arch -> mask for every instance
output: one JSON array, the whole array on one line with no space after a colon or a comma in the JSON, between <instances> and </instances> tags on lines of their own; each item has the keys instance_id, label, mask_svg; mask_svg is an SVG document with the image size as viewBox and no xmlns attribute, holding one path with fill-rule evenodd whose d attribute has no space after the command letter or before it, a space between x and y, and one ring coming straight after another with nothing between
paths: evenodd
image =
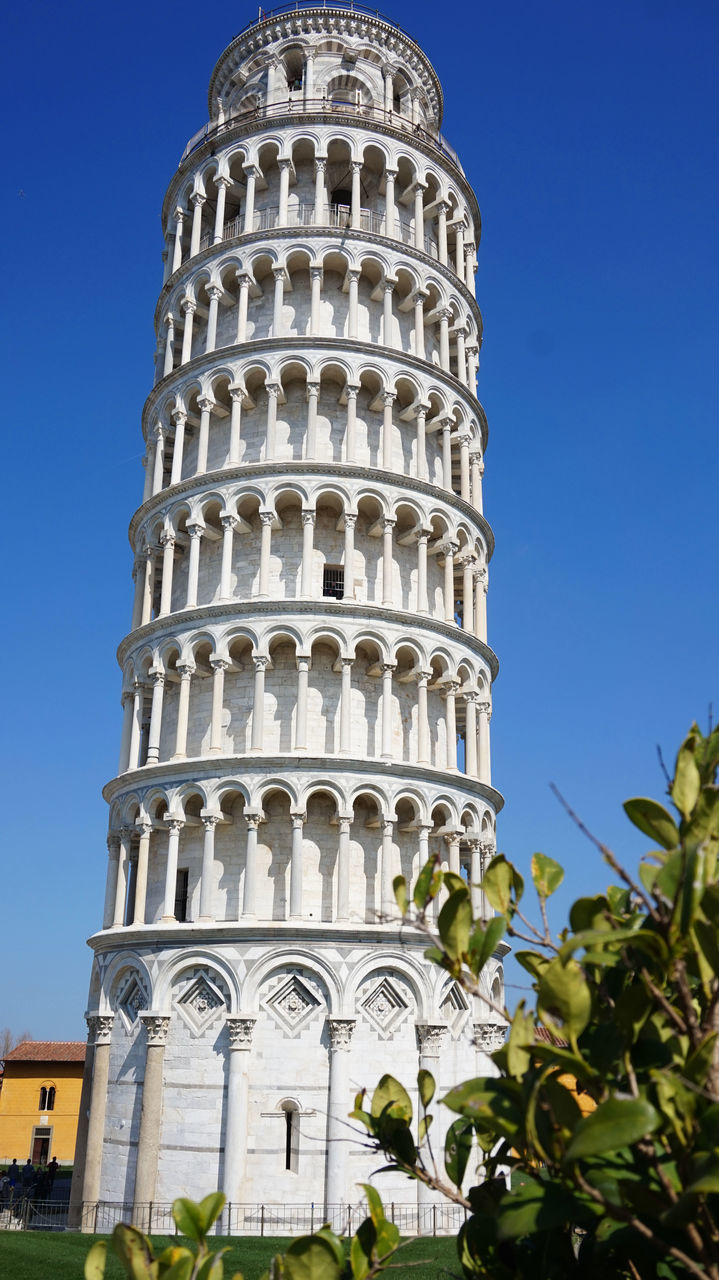
<instances>
[{"instance_id":1,"label":"arch","mask_svg":"<svg viewBox=\"0 0 719 1280\"><path fill-rule=\"evenodd\" d=\"M347 1009L342 985L331 965L324 957L302 947L290 947L273 952L273 955L263 957L247 974L244 989L244 1010L249 1013L259 1013L259 993L264 983L279 969L291 969L295 967L305 970L324 988L327 998L327 1013L330 1017L342 1015Z\"/></svg>"},{"instance_id":2,"label":"arch","mask_svg":"<svg viewBox=\"0 0 719 1280\"><path fill-rule=\"evenodd\" d=\"M412 962L406 955L393 948L386 949L378 946L355 967L348 981L347 992L347 1002L355 1009L358 989L372 977L373 972L380 970L394 971L405 980L413 992L416 1002L417 1022L431 1021L433 1014L432 994L428 978L429 971Z\"/></svg>"},{"instance_id":3,"label":"arch","mask_svg":"<svg viewBox=\"0 0 719 1280\"><path fill-rule=\"evenodd\" d=\"M157 977L155 998L158 1010L166 1014L171 1013L172 997L172 988L176 980L188 969L198 967L217 972L229 990L230 998L230 1007L227 1012L232 1016L237 1014L241 1007L241 990L238 975L229 962L211 948L194 947L188 951L183 949L182 955L173 955L160 966Z\"/></svg>"}]
</instances>

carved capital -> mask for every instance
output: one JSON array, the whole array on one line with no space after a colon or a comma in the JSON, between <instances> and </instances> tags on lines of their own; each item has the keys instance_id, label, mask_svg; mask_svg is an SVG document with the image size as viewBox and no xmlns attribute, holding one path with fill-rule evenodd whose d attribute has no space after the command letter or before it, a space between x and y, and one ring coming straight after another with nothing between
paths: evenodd
<instances>
[{"instance_id":1,"label":"carved capital","mask_svg":"<svg viewBox=\"0 0 719 1280\"><path fill-rule=\"evenodd\" d=\"M331 1051L346 1050L350 1048L352 1035L356 1024L356 1019L348 1019L328 1018L327 1023L330 1040L330 1047Z\"/></svg>"},{"instance_id":2,"label":"carved capital","mask_svg":"<svg viewBox=\"0 0 719 1280\"><path fill-rule=\"evenodd\" d=\"M506 1025L499 1023L474 1023L473 1028L473 1041L475 1048L488 1054L502 1047L505 1041L506 1033Z\"/></svg>"},{"instance_id":3,"label":"carved capital","mask_svg":"<svg viewBox=\"0 0 719 1280\"><path fill-rule=\"evenodd\" d=\"M206 201L206 196L199 192L193 192L190 198L193 206L198 207L202 207Z\"/></svg>"},{"instance_id":4,"label":"carved capital","mask_svg":"<svg viewBox=\"0 0 719 1280\"><path fill-rule=\"evenodd\" d=\"M259 513L261 525L266 526L271 526L275 518L274 512L268 511L262 511Z\"/></svg>"},{"instance_id":5,"label":"carved capital","mask_svg":"<svg viewBox=\"0 0 719 1280\"><path fill-rule=\"evenodd\" d=\"M357 513L346 512L344 516L344 520L345 528L353 529L356 527L357 517Z\"/></svg>"},{"instance_id":6,"label":"carved capital","mask_svg":"<svg viewBox=\"0 0 719 1280\"><path fill-rule=\"evenodd\" d=\"M213 656L209 658L209 662L214 672L225 671L229 668L230 662L225 658Z\"/></svg>"},{"instance_id":7,"label":"carved capital","mask_svg":"<svg viewBox=\"0 0 719 1280\"><path fill-rule=\"evenodd\" d=\"M208 285L206 291L210 299L214 301L219 301L224 291L217 285Z\"/></svg>"},{"instance_id":8,"label":"carved capital","mask_svg":"<svg viewBox=\"0 0 719 1280\"><path fill-rule=\"evenodd\" d=\"M181 300L180 305L182 311L186 314L194 314L196 310L196 303L191 299L186 297Z\"/></svg>"},{"instance_id":9,"label":"carved capital","mask_svg":"<svg viewBox=\"0 0 719 1280\"><path fill-rule=\"evenodd\" d=\"M89 1032L95 1045L110 1045L112 1028L115 1014L106 1015L92 1014L85 1014Z\"/></svg>"},{"instance_id":10,"label":"carved capital","mask_svg":"<svg viewBox=\"0 0 719 1280\"><path fill-rule=\"evenodd\" d=\"M151 1012L141 1011L139 1016L146 1029L147 1041L147 1047L165 1047L170 1024L170 1015L161 1015Z\"/></svg>"},{"instance_id":11,"label":"carved capital","mask_svg":"<svg viewBox=\"0 0 719 1280\"><path fill-rule=\"evenodd\" d=\"M253 657L254 666L256 671L265 670L269 664L269 656L258 655Z\"/></svg>"},{"instance_id":12,"label":"carved capital","mask_svg":"<svg viewBox=\"0 0 719 1280\"><path fill-rule=\"evenodd\" d=\"M302 509L302 521L303 525L314 525L316 514L314 509Z\"/></svg>"},{"instance_id":13,"label":"carved capital","mask_svg":"<svg viewBox=\"0 0 719 1280\"><path fill-rule=\"evenodd\" d=\"M416 1030L420 1054L433 1057L439 1056L445 1035L446 1027L441 1024L417 1023Z\"/></svg>"},{"instance_id":14,"label":"carved capital","mask_svg":"<svg viewBox=\"0 0 719 1280\"><path fill-rule=\"evenodd\" d=\"M252 1017L234 1017L228 1016L226 1020L229 1036L230 1050L243 1050L247 1051L251 1050L252 1039L256 1018Z\"/></svg>"},{"instance_id":15,"label":"carved capital","mask_svg":"<svg viewBox=\"0 0 719 1280\"><path fill-rule=\"evenodd\" d=\"M167 815L166 813L163 820L170 832L175 833L179 833L185 825L185 819L174 815Z\"/></svg>"}]
</instances>

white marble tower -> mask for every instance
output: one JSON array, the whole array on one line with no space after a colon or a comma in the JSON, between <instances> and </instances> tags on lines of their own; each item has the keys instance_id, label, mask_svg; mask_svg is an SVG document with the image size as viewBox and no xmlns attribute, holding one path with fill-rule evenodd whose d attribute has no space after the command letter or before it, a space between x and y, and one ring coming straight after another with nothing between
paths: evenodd
<instances>
[{"instance_id":1,"label":"white marble tower","mask_svg":"<svg viewBox=\"0 0 719 1280\"><path fill-rule=\"evenodd\" d=\"M92 938L88 1071L74 1201L134 1204L136 1221L147 1221L148 1206L223 1187L233 1207L232 1228L246 1226L252 1205L352 1205L373 1164L365 1151L342 1140L354 1091L388 1069L412 1086L419 1066L431 1067L443 1086L477 1072L495 1035L489 1016L422 959L423 942L398 929L391 886L396 873L414 877L431 850L478 881L501 801L490 780L491 686L497 664L486 638L487 566L494 542L481 508L487 421L475 394L482 320L473 294L480 212L456 154L440 133L443 93L427 57L402 30L360 7L307 5L269 15L243 29L220 57L209 84L210 121L189 142L164 198L165 278L156 309L156 378L142 415L147 449L144 497L130 524L136 589L130 631L119 648L124 716L118 776L107 785L109 867L103 926ZM383 1178L382 1193L398 1202L429 1202L423 1188ZM501 997L500 957L485 978Z\"/></svg>"}]
</instances>

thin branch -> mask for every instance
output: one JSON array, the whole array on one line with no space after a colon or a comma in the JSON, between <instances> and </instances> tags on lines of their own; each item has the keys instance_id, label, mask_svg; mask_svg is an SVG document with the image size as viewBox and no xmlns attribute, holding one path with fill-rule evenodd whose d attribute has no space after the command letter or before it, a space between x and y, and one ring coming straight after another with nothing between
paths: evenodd
<instances>
[{"instance_id":1,"label":"thin branch","mask_svg":"<svg viewBox=\"0 0 719 1280\"><path fill-rule=\"evenodd\" d=\"M685 1020L670 1003L658 987L654 983L644 966L640 971L640 975L647 989L668 1016L683 1034L687 1032L687 1026Z\"/></svg>"},{"instance_id":2,"label":"thin branch","mask_svg":"<svg viewBox=\"0 0 719 1280\"><path fill-rule=\"evenodd\" d=\"M657 744L656 749L660 767L667 785L668 792L671 793L672 781L665 764L662 751L660 744Z\"/></svg>"},{"instance_id":3,"label":"thin branch","mask_svg":"<svg viewBox=\"0 0 719 1280\"><path fill-rule=\"evenodd\" d=\"M639 884L635 882L621 865L612 851L595 836L586 826L569 804L554 783L550 783L550 788L570 818L578 828L596 847L610 866L637 896L643 904L651 918L657 923L661 923L661 917L653 904Z\"/></svg>"},{"instance_id":4,"label":"thin branch","mask_svg":"<svg viewBox=\"0 0 719 1280\"><path fill-rule=\"evenodd\" d=\"M684 1264L689 1272L700 1280L707 1280L707 1274L714 1278L718 1275L714 1265L708 1270L694 1261L690 1256L676 1246L663 1241L640 1219L620 1205L607 1200L601 1192L586 1181L577 1168L575 1174L578 1184L587 1195L603 1208L608 1215L628 1224L647 1240L659 1255L668 1254Z\"/></svg>"}]
</instances>

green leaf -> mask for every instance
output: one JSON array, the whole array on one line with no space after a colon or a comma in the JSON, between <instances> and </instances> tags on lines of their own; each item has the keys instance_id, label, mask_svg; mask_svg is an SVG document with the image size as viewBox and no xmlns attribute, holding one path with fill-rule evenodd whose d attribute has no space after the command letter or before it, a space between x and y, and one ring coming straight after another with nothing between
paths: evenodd
<instances>
[{"instance_id":1,"label":"green leaf","mask_svg":"<svg viewBox=\"0 0 719 1280\"><path fill-rule=\"evenodd\" d=\"M473 974L477 977L488 960L492 956L506 929L506 921L501 915L490 920L485 930L479 921L472 932L469 944L469 966Z\"/></svg>"},{"instance_id":2,"label":"green leaf","mask_svg":"<svg viewBox=\"0 0 719 1280\"><path fill-rule=\"evenodd\" d=\"M423 1107L426 1108L431 1102L434 1096L436 1089L436 1083L432 1073L424 1069L420 1069L417 1078L419 1096Z\"/></svg>"},{"instance_id":3,"label":"green leaf","mask_svg":"<svg viewBox=\"0 0 719 1280\"><path fill-rule=\"evenodd\" d=\"M226 1201L226 1195L220 1191L208 1194L199 1204L201 1219L204 1225L204 1234L206 1235L221 1213Z\"/></svg>"},{"instance_id":4,"label":"green leaf","mask_svg":"<svg viewBox=\"0 0 719 1280\"><path fill-rule=\"evenodd\" d=\"M663 848L668 850L676 848L680 842L679 830L670 814L657 802L649 798L637 797L626 801L623 807L631 822L645 834L658 842Z\"/></svg>"},{"instance_id":5,"label":"green leaf","mask_svg":"<svg viewBox=\"0 0 719 1280\"><path fill-rule=\"evenodd\" d=\"M116 1224L112 1234L112 1243L114 1251L122 1263L127 1274L134 1280L148 1280L156 1275L157 1269L151 1243L147 1237L136 1228L123 1224Z\"/></svg>"},{"instance_id":6,"label":"green leaf","mask_svg":"<svg viewBox=\"0 0 719 1280\"><path fill-rule=\"evenodd\" d=\"M439 863L439 857L435 853L425 864L418 876L413 893L413 900L416 906L421 910L425 908L432 895L431 893L432 881Z\"/></svg>"},{"instance_id":7,"label":"green leaf","mask_svg":"<svg viewBox=\"0 0 719 1280\"><path fill-rule=\"evenodd\" d=\"M160 1255L158 1262L158 1274L161 1280L190 1280L193 1273L195 1262L195 1256L189 1249L176 1246L171 1246Z\"/></svg>"},{"instance_id":8,"label":"green leaf","mask_svg":"<svg viewBox=\"0 0 719 1280\"><path fill-rule=\"evenodd\" d=\"M531 1054L535 1041L534 1013L530 1011L525 1014L524 1009L525 1001L521 1000L518 1005L511 1022L509 1034L505 1047L507 1070L510 1075L517 1079L521 1079L529 1068L531 1061Z\"/></svg>"},{"instance_id":9,"label":"green leaf","mask_svg":"<svg viewBox=\"0 0 719 1280\"><path fill-rule=\"evenodd\" d=\"M469 944L470 931L472 924L472 909L468 890L465 884L462 889L453 892L444 904L438 916L437 925L441 940L446 952L451 959L460 959L466 954Z\"/></svg>"},{"instance_id":10,"label":"green leaf","mask_svg":"<svg viewBox=\"0 0 719 1280\"><path fill-rule=\"evenodd\" d=\"M408 894L406 877L399 875L393 879L393 887L395 899L402 916L406 915L408 906Z\"/></svg>"},{"instance_id":11,"label":"green leaf","mask_svg":"<svg viewBox=\"0 0 719 1280\"><path fill-rule=\"evenodd\" d=\"M523 879L510 862L502 854L493 858L485 872L482 882L482 889L490 903L496 910L506 916L513 904L513 893L516 904L520 901L523 890Z\"/></svg>"},{"instance_id":12,"label":"green leaf","mask_svg":"<svg viewBox=\"0 0 719 1280\"><path fill-rule=\"evenodd\" d=\"M547 898L552 895L561 884L564 878L564 871L560 864L551 858L541 853L535 853L531 860L531 874L536 891L541 898Z\"/></svg>"},{"instance_id":13,"label":"green leaf","mask_svg":"<svg viewBox=\"0 0 719 1280\"><path fill-rule=\"evenodd\" d=\"M327 1223L314 1234L328 1243L334 1254L336 1260L341 1267L344 1267L344 1250L342 1241L331 1229Z\"/></svg>"},{"instance_id":14,"label":"green leaf","mask_svg":"<svg viewBox=\"0 0 719 1280\"><path fill-rule=\"evenodd\" d=\"M469 893L467 882L462 876L452 871L447 870L442 873L443 879L443 883L448 895L457 891Z\"/></svg>"},{"instance_id":15,"label":"green leaf","mask_svg":"<svg viewBox=\"0 0 719 1280\"><path fill-rule=\"evenodd\" d=\"M586 1210L582 1212L576 1199L570 1192L553 1182L528 1179L514 1187L500 1202L497 1225L497 1232L499 1240L506 1240L545 1231L552 1231L570 1224L578 1225L586 1216Z\"/></svg>"},{"instance_id":16,"label":"green leaf","mask_svg":"<svg viewBox=\"0 0 719 1280\"><path fill-rule=\"evenodd\" d=\"M697 1047L693 1049L687 1058L682 1075L692 1083L700 1087L705 1085L708 1073L713 1063L717 1032L710 1032Z\"/></svg>"},{"instance_id":17,"label":"green leaf","mask_svg":"<svg viewBox=\"0 0 719 1280\"><path fill-rule=\"evenodd\" d=\"M588 1024L591 1014L592 1002L591 993L581 968L575 961L571 960L564 964L558 958L549 964L542 974L537 993L537 1011L544 1022L548 1022L550 1031L554 1028L573 1038L578 1037Z\"/></svg>"},{"instance_id":18,"label":"green leaf","mask_svg":"<svg viewBox=\"0 0 719 1280\"><path fill-rule=\"evenodd\" d=\"M381 1198L375 1187L370 1184L361 1183L360 1186L365 1193L370 1217L375 1228L383 1222L385 1217Z\"/></svg>"},{"instance_id":19,"label":"green leaf","mask_svg":"<svg viewBox=\"0 0 719 1280\"><path fill-rule=\"evenodd\" d=\"M223 1260L223 1256L228 1250L225 1248L215 1254L208 1257L199 1268L196 1275L196 1280L223 1280L224 1265Z\"/></svg>"},{"instance_id":20,"label":"green leaf","mask_svg":"<svg viewBox=\"0 0 719 1280\"><path fill-rule=\"evenodd\" d=\"M719 977L719 942L715 926L697 918L694 923L694 930L698 946L713 972L715 977Z\"/></svg>"},{"instance_id":21,"label":"green leaf","mask_svg":"<svg viewBox=\"0 0 719 1280\"><path fill-rule=\"evenodd\" d=\"M550 962L548 958L537 952L520 950L514 953L514 957L531 976L536 979L540 978L542 973Z\"/></svg>"},{"instance_id":22,"label":"green leaf","mask_svg":"<svg viewBox=\"0 0 719 1280\"><path fill-rule=\"evenodd\" d=\"M107 1250L107 1241L101 1240L92 1245L85 1259L84 1266L84 1274L85 1280L103 1280L105 1269Z\"/></svg>"},{"instance_id":23,"label":"green leaf","mask_svg":"<svg viewBox=\"0 0 719 1280\"><path fill-rule=\"evenodd\" d=\"M450 1125L446 1136L444 1162L447 1175L456 1186L460 1189L466 1171L466 1167L472 1150L474 1130L472 1123L459 1118Z\"/></svg>"},{"instance_id":24,"label":"green leaf","mask_svg":"<svg viewBox=\"0 0 719 1280\"><path fill-rule=\"evenodd\" d=\"M412 1103L406 1090L393 1076L386 1074L381 1077L373 1095L371 1105L371 1114L376 1119L385 1113L393 1118L402 1120L409 1124L412 1119ZM369 1189L377 1196L373 1188Z\"/></svg>"},{"instance_id":25,"label":"green leaf","mask_svg":"<svg viewBox=\"0 0 719 1280\"><path fill-rule=\"evenodd\" d=\"M577 1125L565 1154L565 1162L572 1161L619 1150L641 1140L660 1126L662 1117L646 1099L627 1099L611 1098L599 1104L595 1111L586 1117Z\"/></svg>"},{"instance_id":26,"label":"green leaf","mask_svg":"<svg viewBox=\"0 0 719 1280\"><path fill-rule=\"evenodd\" d=\"M571 927L575 933L590 929L605 929L609 930L612 926L608 918L609 904L605 895L598 895L594 897L583 897L576 900L571 907L569 914L569 919Z\"/></svg>"},{"instance_id":27,"label":"green leaf","mask_svg":"<svg viewBox=\"0 0 719 1280\"><path fill-rule=\"evenodd\" d=\"M284 1275L287 1280L340 1280L343 1268L338 1262L333 1249L327 1240L320 1235L310 1235L295 1240L288 1246L284 1259Z\"/></svg>"},{"instance_id":28,"label":"green leaf","mask_svg":"<svg viewBox=\"0 0 719 1280\"><path fill-rule=\"evenodd\" d=\"M694 736L690 735L680 749L677 758L675 775L671 788L671 794L673 802L682 814L685 819L689 818L698 800L701 788L701 778L692 747L689 743L694 743Z\"/></svg>"},{"instance_id":29,"label":"green leaf","mask_svg":"<svg viewBox=\"0 0 719 1280\"><path fill-rule=\"evenodd\" d=\"M172 1211L173 1218L179 1230L184 1236L197 1242L201 1241L205 1233L204 1218L199 1204L187 1198L178 1198L173 1202Z\"/></svg>"}]
</instances>

